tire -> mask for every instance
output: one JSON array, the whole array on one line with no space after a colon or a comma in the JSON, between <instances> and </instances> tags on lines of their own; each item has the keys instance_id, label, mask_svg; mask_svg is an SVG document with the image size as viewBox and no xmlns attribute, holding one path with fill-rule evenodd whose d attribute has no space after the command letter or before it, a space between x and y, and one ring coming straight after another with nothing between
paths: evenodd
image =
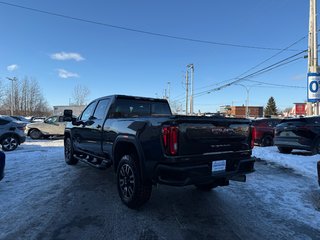
<instances>
[{"instance_id":1,"label":"tire","mask_svg":"<svg viewBox=\"0 0 320 240\"><path fill-rule=\"evenodd\" d=\"M212 183L200 184L195 184L196 188L202 191L211 191L212 189L217 187L219 185L215 182L210 182Z\"/></svg>"},{"instance_id":2,"label":"tire","mask_svg":"<svg viewBox=\"0 0 320 240\"><path fill-rule=\"evenodd\" d=\"M18 141L17 137L13 136L6 136L2 141L1 143L3 151L11 151L15 150L18 146L19 145L19 141Z\"/></svg>"},{"instance_id":3,"label":"tire","mask_svg":"<svg viewBox=\"0 0 320 240\"><path fill-rule=\"evenodd\" d=\"M118 165L117 172L117 186L119 195L123 203L128 207L132 209L136 209L146 203L150 198L152 190L152 183L143 183L141 178L141 174L137 163L138 159L134 154L123 155Z\"/></svg>"},{"instance_id":4,"label":"tire","mask_svg":"<svg viewBox=\"0 0 320 240\"><path fill-rule=\"evenodd\" d=\"M30 138L33 139L38 139L42 138L43 134L42 136L41 130L40 132L38 129L32 129L29 133Z\"/></svg>"},{"instance_id":5,"label":"tire","mask_svg":"<svg viewBox=\"0 0 320 240\"><path fill-rule=\"evenodd\" d=\"M317 139L315 142L313 147L311 151L312 155L315 155L320 153L320 139Z\"/></svg>"},{"instance_id":6,"label":"tire","mask_svg":"<svg viewBox=\"0 0 320 240\"><path fill-rule=\"evenodd\" d=\"M281 153L288 154L292 152L292 148L286 147L278 147L279 152Z\"/></svg>"},{"instance_id":7,"label":"tire","mask_svg":"<svg viewBox=\"0 0 320 240\"><path fill-rule=\"evenodd\" d=\"M261 141L261 147L272 146L274 145L273 138L272 136L268 135L267 135L263 137Z\"/></svg>"},{"instance_id":8,"label":"tire","mask_svg":"<svg viewBox=\"0 0 320 240\"><path fill-rule=\"evenodd\" d=\"M64 148L65 162L69 165L74 165L78 163L78 158L77 160L74 156L74 152L73 145L72 141L70 137L69 137L65 139L64 144Z\"/></svg>"}]
</instances>

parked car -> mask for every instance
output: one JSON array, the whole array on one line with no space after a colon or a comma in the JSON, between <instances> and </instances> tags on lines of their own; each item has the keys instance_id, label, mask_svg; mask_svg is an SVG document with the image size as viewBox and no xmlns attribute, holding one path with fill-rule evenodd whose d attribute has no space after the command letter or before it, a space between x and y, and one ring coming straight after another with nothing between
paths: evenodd
<instances>
[{"instance_id":1,"label":"parked car","mask_svg":"<svg viewBox=\"0 0 320 240\"><path fill-rule=\"evenodd\" d=\"M320 117L319 116L315 117L305 117L289 119L283 119L279 125L277 125L275 132L275 137L274 142L277 147L281 153L290 153L294 149L299 149L304 150L311 151L312 154L316 154L320 153Z\"/></svg>"},{"instance_id":2,"label":"parked car","mask_svg":"<svg viewBox=\"0 0 320 240\"><path fill-rule=\"evenodd\" d=\"M152 189L152 184L163 184L175 186L195 185L199 190L208 191L216 187L229 185L230 180L246 182L246 174L254 171L255 158L251 156L253 144L251 134L250 119L225 118L220 116L209 117L187 116L173 116L168 103L165 99L155 99L140 97L114 95L97 99L91 102L77 119L72 118L72 110L65 110L65 118L70 121L65 130L64 143L66 164L75 165L79 160L96 168L105 168L113 166L117 176L117 186L119 195L123 203L130 208L137 208L149 200Z\"/></svg>"},{"instance_id":3,"label":"parked car","mask_svg":"<svg viewBox=\"0 0 320 240\"><path fill-rule=\"evenodd\" d=\"M254 143L263 147L268 146L273 146L274 144L274 132L276 125L280 124L281 119L272 118L268 118L264 119L252 120L253 132Z\"/></svg>"},{"instance_id":4,"label":"parked car","mask_svg":"<svg viewBox=\"0 0 320 240\"><path fill-rule=\"evenodd\" d=\"M63 116L52 116L44 120L44 122L36 122L28 124L27 124L26 128L26 132L27 136L29 136L33 139L47 138L51 136L63 136L66 124L67 123L63 120Z\"/></svg>"},{"instance_id":5,"label":"parked car","mask_svg":"<svg viewBox=\"0 0 320 240\"><path fill-rule=\"evenodd\" d=\"M2 146L2 150L5 151L11 151L15 150L18 146L20 144L24 142L25 142L26 136L24 132L26 124L20 121L16 121L16 120L8 116L2 116L4 115L0 116L0 143Z\"/></svg>"},{"instance_id":6,"label":"parked car","mask_svg":"<svg viewBox=\"0 0 320 240\"><path fill-rule=\"evenodd\" d=\"M318 180L318 183L320 187L320 161L318 161L317 164Z\"/></svg>"},{"instance_id":7,"label":"parked car","mask_svg":"<svg viewBox=\"0 0 320 240\"><path fill-rule=\"evenodd\" d=\"M40 122L44 122L46 118L44 117L31 117L30 119L30 123Z\"/></svg>"},{"instance_id":8,"label":"parked car","mask_svg":"<svg viewBox=\"0 0 320 240\"><path fill-rule=\"evenodd\" d=\"M5 160L5 156L4 152L0 151L0 181L2 180L4 176Z\"/></svg>"},{"instance_id":9,"label":"parked car","mask_svg":"<svg viewBox=\"0 0 320 240\"><path fill-rule=\"evenodd\" d=\"M20 121L26 123L26 124L30 123L30 121L24 117L22 116L9 116L11 117L18 121Z\"/></svg>"}]
</instances>

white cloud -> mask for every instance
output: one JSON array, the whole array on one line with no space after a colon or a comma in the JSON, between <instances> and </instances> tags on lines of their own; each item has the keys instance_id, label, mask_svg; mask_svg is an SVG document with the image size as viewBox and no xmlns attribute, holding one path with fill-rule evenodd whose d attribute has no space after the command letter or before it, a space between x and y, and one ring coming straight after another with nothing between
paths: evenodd
<instances>
[{"instance_id":1,"label":"white cloud","mask_svg":"<svg viewBox=\"0 0 320 240\"><path fill-rule=\"evenodd\" d=\"M7 66L7 70L11 72L14 71L18 69L18 65L14 64Z\"/></svg>"},{"instance_id":2,"label":"white cloud","mask_svg":"<svg viewBox=\"0 0 320 240\"><path fill-rule=\"evenodd\" d=\"M62 69L58 69L58 74L60 78L64 78L65 79L74 77L78 77L80 76L76 73L69 72L66 70Z\"/></svg>"},{"instance_id":3,"label":"white cloud","mask_svg":"<svg viewBox=\"0 0 320 240\"><path fill-rule=\"evenodd\" d=\"M72 53L61 52L57 53L51 54L51 58L55 60L69 60L82 61L86 59L84 58L78 53Z\"/></svg>"},{"instance_id":4,"label":"white cloud","mask_svg":"<svg viewBox=\"0 0 320 240\"><path fill-rule=\"evenodd\" d=\"M305 74L297 74L293 76L292 75L292 80L306 80L307 79L307 75Z\"/></svg>"}]
</instances>

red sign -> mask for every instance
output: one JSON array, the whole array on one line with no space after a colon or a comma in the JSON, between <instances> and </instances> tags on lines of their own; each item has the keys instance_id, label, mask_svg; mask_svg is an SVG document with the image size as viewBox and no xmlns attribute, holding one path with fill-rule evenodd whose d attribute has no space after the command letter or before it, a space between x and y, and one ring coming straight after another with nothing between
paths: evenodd
<instances>
[{"instance_id":1,"label":"red sign","mask_svg":"<svg viewBox=\"0 0 320 240\"><path fill-rule=\"evenodd\" d=\"M306 115L305 106L307 104L303 103L296 103L295 106L295 114L298 115Z\"/></svg>"}]
</instances>

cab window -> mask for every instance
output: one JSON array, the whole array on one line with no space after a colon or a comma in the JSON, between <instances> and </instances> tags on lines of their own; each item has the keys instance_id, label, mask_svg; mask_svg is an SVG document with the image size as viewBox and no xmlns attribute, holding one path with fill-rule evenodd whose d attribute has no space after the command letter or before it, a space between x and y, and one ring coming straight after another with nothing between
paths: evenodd
<instances>
[{"instance_id":1,"label":"cab window","mask_svg":"<svg viewBox=\"0 0 320 240\"><path fill-rule=\"evenodd\" d=\"M80 120L85 121L89 120L89 119L92 115L96 105L96 102L92 102L92 103L87 106L87 107L83 112L81 116Z\"/></svg>"}]
</instances>

